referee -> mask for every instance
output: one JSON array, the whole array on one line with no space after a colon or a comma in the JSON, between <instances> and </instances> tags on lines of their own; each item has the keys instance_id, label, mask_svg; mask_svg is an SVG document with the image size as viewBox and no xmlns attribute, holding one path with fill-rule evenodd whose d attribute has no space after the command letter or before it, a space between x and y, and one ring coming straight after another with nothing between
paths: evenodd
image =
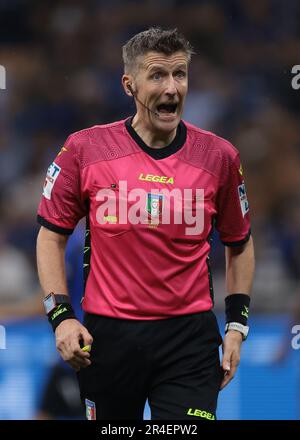
<instances>
[{"instance_id":1,"label":"referee","mask_svg":"<svg viewBox=\"0 0 300 440\"><path fill-rule=\"evenodd\" d=\"M63 359L77 371L81 395L88 419L142 419L145 402L148 397L152 419L215 419L218 394L234 376L239 362L242 341L247 337L250 294L254 270L254 252L250 230L249 209L238 151L226 140L181 120L188 84L188 69L192 53L191 44L176 30L151 28L134 36L123 47L124 74L122 80L125 93L135 100L136 114L124 120L85 129L70 135L48 170L38 211L38 221L41 226L37 242L37 258L39 277L45 296L45 309L55 334L57 348ZM67 241L81 217L86 217L86 240L84 252L85 289L82 301L85 316L83 325L77 320L69 299L66 282L64 256ZM219 232L220 238L226 247L226 325L221 366L219 358L219 347L222 341L213 309L213 289L209 263L210 237L214 226ZM91 346L90 352L81 349L87 345Z\"/></svg>"}]
</instances>

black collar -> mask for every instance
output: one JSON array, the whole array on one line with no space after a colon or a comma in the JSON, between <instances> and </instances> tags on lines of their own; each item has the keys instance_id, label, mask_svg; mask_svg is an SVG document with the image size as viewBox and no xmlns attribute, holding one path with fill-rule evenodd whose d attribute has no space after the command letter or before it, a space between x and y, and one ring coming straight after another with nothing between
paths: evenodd
<instances>
[{"instance_id":1,"label":"black collar","mask_svg":"<svg viewBox=\"0 0 300 440\"><path fill-rule=\"evenodd\" d=\"M132 126L133 117L129 117L125 122L126 127L128 132L133 139L138 145L141 149L153 158L157 160L165 158L170 156L180 150L184 144L186 140L187 130L185 124L181 120L177 128L176 135L172 142L168 146L161 148L152 148L145 144L145 143L142 139L137 133Z\"/></svg>"}]
</instances>

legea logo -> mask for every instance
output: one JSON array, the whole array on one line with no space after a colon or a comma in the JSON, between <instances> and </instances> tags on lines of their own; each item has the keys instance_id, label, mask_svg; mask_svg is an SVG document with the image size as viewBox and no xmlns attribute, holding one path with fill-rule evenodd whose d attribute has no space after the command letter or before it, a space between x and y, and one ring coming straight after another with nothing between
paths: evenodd
<instances>
[{"instance_id":1,"label":"legea logo","mask_svg":"<svg viewBox=\"0 0 300 440\"><path fill-rule=\"evenodd\" d=\"M6 349L6 331L4 326L0 325L0 349Z\"/></svg>"},{"instance_id":2,"label":"legea logo","mask_svg":"<svg viewBox=\"0 0 300 440\"><path fill-rule=\"evenodd\" d=\"M204 189L183 189L185 190L175 189L169 190L165 188L161 189L154 189L148 192L141 188L136 188L128 191L127 181L119 181L119 187L113 185L109 188L103 188L98 191L96 195L96 200L101 204L97 207L96 214L96 221L101 225L109 223L114 224L146 224L154 226L161 224L183 224L186 226L185 231L185 235L197 235L202 233L204 229ZM113 218L113 222L108 220Z\"/></svg>"},{"instance_id":3,"label":"legea logo","mask_svg":"<svg viewBox=\"0 0 300 440\"><path fill-rule=\"evenodd\" d=\"M4 66L0 65L0 89L4 90L5 88L6 90L6 70Z\"/></svg>"}]
</instances>

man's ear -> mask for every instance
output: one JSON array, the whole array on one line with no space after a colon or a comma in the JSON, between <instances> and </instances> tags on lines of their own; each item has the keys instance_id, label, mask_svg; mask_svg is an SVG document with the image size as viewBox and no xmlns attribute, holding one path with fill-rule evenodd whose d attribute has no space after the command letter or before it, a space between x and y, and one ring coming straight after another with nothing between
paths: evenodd
<instances>
[{"instance_id":1,"label":"man's ear","mask_svg":"<svg viewBox=\"0 0 300 440\"><path fill-rule=\"evenodd\" d=\"M132 83L133 79L131 75L127 75L125 73L122 77L122 84L124 88L125 92L128 96L134 96L134 88L132 85Z\"/></svg>"}]
</instances>

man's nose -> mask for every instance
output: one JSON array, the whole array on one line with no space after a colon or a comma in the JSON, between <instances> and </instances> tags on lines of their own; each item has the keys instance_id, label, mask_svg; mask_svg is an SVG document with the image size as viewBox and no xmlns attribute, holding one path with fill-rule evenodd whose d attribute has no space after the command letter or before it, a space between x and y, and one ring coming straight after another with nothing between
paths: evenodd
<instances>
[{"instance_id":1,"label":"man's nose","mask_svg":"<svg viewBox=\"0 0 300 440\"><path fill-rule=\"evenodd\" d=\"M167 81L166 89L165 92L166 94L174 96L177 92L177 90L173 76L170 76Z\"/></svg>"}]
</instances>

